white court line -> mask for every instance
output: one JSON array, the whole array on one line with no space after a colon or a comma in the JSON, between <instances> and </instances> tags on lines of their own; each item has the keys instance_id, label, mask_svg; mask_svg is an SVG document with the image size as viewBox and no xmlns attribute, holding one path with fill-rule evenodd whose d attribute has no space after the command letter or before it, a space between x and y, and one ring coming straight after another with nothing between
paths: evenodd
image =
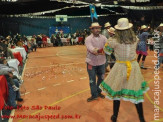
<instances>
[{"instance_id":1,"label":"white court line","mask_svg":"<svg viewBox=\"0 0 163 122\"><path fill-rule=\"evenodd\" d=\"M10 114L10 116L13 116L14 116L15 112L15 109L13 109ZM11 117L10 117L9 121L7 122L13 122L13 118L11 120Z\"/></svg>"},{"instance_id":2,"label":"white court line","mask_svg":"<svg viewBox=\"0 0 163 122\"><path fill-rule=\"evenodd\" d=\"M69 82L73 82L75 80L69 80L71 81L66 81Z\"/></svg>"},{"instance_id":3,"label":"white court line","mask_svg":"<svg viewBox=\"0 0 163 122\"><path fill-rule=\"evenodd\" d=\"M58 53L64 52L69 50L61 50L63 51L59 51L56 53L56 57L57 56L61 58L74 59L80 59L78 57L74 58L68 57L63 57L66 56L70 56L68 55L63 55L63 56L60 54ZM79 53L79 55L80 55L80 54Z\"/></svg>"},{"instance_id":4,"label":"white court line","mask_svg":"<svg viewBox=\"0 0 163 122\"><path fill-rule=\"evenodd\" d=\"M44 87L42 88L36 90L42 90L46 88L47 87Z\"/></svg>"},{"instance_id":5,"label":"white court line","mask_svg":"<svg viewBox=\"0 0 163 122\"><path fill-rule=\"evenodd\" d=\"M62 85L59 83L57 84L52 85L54 86Z\"/></svg>"},{"instance_id":6,"label":"white court line","mask_svg":"<svg viewBox=\"0 0 163 122\"><path fill-rule=\"evenodd\" d=\"M79 79L83 80L81 79L87 79L87 77L84 77Z\"/></svg>"},{"instance_id":7,"label":"white court line","mask_svg":"<svg viewBox=\"0 0 163 122\"><path fill-rule=\"evenodd\" d=\"M26 64L28 60L27 58L26 61L23 71L21 79L23 80L24 76L24 72L26 68L27 70L26 65Z\"/></svg>"},{"instance_id":8,"label":"white court line","mask_svg":"<svg viewBox=\"0 0 163 122\"><path fill-rule=\"evenodd\" d=\"M29 94L31 92L26 92L25 95Z\"/></svg>"},{"instance_id":9,"label":"white court line","mask_svg":"<svg viewBox=\"0 0 163 122\"><path fill-rule=\"evenodd\" d=\"M78 63L74 63L62 64L53 65L45 66L35 67L31 67L25 69L30 69L43 67L47 67L60 66L64 66L76 64L82 64L86 62L80 62Z\"/></svg>"}]
</instances>

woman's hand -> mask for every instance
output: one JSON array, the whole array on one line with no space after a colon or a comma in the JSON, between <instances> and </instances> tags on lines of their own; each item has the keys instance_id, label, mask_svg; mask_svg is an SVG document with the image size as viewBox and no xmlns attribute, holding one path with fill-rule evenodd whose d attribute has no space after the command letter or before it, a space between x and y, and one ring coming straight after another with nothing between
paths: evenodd
<instances>
[{"instance_id":1,"label":"woman's hand","mask_svg":"<svg viewBox=\"0 0 163 122\"><path fill-rule=\"evenodd\" d=\"M98 50L100 49L96 48L93 50L93 54L96 55L98 55Z\"/></svg>"},{"instance_id":2,"label":"woman's hand","mask_svg":"<svg viewBox=\"0 0 163 122\"><path fill-rule=\"evenodd\" d=\"M100 48L97 52L99 53L97 54L104 55L104 51L102 47L101 50Z\"/></svg>"}]
</instances>

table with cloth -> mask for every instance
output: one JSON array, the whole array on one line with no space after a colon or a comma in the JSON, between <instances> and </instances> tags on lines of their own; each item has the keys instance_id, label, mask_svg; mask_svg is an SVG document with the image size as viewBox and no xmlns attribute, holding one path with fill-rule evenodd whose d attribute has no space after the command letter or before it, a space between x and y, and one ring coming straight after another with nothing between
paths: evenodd
<instances>
[{"instance_id":1,"label":"table with cloth","mask_svg":"<svg viewBox=\"0 0 163 122\"><path fill-rule=\"evenodd\" d=\"M6 76L1 75L0 76L0 110L3 108L4 104L4 99L7 104L8 94L9 96L8 89L7 81L5 77Z\"/></svg>"},{"instance_id":2,"label":"table with cloth","mask_svg":"<svg viewBox=\"0 0 163 122\"><path fill-rule=\"evenodd\" d=\"M13 75L19 76L19 72L18 67L20 63L17 59L10 59L8 60L7 61L8 65L13 68L15 69L13 70L17 70L13 72Z\"/></svg>"},{"instance_id":3,"label":"table with cloth","mask_svg":"<svg viewBox=\"0 0 163 122\"><path fill-rule=\"evenodd\" d=\"M62 41L63 45L67 45L68 43L68 39L66 38L61 38L61 43Z\"/></svg>"},{"instance_id":4,"label":"table with cloth","mask_svg":"<svg viewBox=\"0 0 163 122\"><path fill-rule=\"evenodd\" d=\"M67 38L61 38L61 42L63 43L67 43Z\"/></svg>"},{"instance_id":5,"label":"table with cloth","mask_svg":"<svg viewBox=\"0 0 163 122\"><path fill-rule=\"evenodd\" d=\"M28 51L28 49L26 45L23 45L24 48L27 53Z\"/></svg>"},{"instance_id":6,"label":"table with cloth","mask_svg":"<svg viewBox=\"0 0 163 122\"><path fill-rule=\"evenodd\" d=\"M78 43L81 43L83 41L83 37L78 37Z\"/></svg>"},{"instance_id":7,"label":"table with cloth","mask_svg":"<svg viewBox=\"0 0 163 122\"><path fill-rule=\"evenodd\" d=\"M27 53L28 51L27 45L23 45L23 49L24 48ZM14 46L12 46L12 49L17 48Z\"/></svg>"},{"instance_id":8,"label":"table with cloth","mask_svg":"<svg viewBox=\"0 0 163 122\"><path fill-rule=\"evenodd\" d=\"M20 66L24 65L23 64L23 60L21 56L20 52L13 52L14 57L20 62Z\"/></svg>"},{"instance_id":9,"label":"table with cloth","mask_svg":"<svg viewBox=\"0 0 163 122\"><path fill-rule=\"evenodd\" d=\"M27 54L24 48L22 47L17 47L13 49L10 50L14 53L15 52L20 52L21 55L24 61L26 58Z\"/></svg>"}]
</instances>

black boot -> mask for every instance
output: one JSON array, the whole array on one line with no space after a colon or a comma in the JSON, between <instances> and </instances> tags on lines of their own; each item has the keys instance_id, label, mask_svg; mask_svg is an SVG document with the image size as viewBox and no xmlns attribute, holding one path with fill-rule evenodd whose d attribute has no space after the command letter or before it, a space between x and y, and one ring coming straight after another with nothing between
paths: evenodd
<instances>
[{"instance_id":1,"label":"black boot","mask_svg":"<svg viewBox=\"0 0 163 122\"><path fill-rule=\"evenodd\" d=\"M114 100L113 103L113 115L111 117L112 122L117 122L117 119L120 105L120 101L118 100Z\"/></svg>"},{"instance_id":2,"label":"black boot","mask_svg":"<svg viewBox=\"0 0 163 122\"><path fill-rule=\"evenodd\" d=\"M140 104L135 104L137 111L137 112L139 116L140 122L145 122L143 111L143 107L142 103L138 103Z\"/></svg>"},{"instance_id":3,"label":"black boot","mask_svg":"<svg viewBox=\"0 0 163 122\"><path fill-rule=\"evenodd\" d=\"M140 54L139 53L137 60L138 64L139 63L142 55Z\"/></svg>"}]
</instances>

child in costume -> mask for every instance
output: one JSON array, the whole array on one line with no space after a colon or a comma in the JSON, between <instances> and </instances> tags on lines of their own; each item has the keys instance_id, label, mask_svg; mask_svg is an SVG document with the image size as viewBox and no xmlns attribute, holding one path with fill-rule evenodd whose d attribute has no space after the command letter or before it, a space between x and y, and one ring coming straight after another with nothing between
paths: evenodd
<instances>
[{"instance_id":1,"label":"child in costume","mask_svg":"<svg viewBox=\"0 0 163 122\"><path fill-rule=\"evenodd\" d=\"M109 62L110 68L111 70L114 65L116 60L114 53L114 49L109 57ZM108 29L109 36L110 38L114 38L115 36L115 29L112 27Z\"/></svg>"},{"instance_id":2,"label":"child in costume","mask_svg":"<svg viewBox=\"0 0 163 122\"><path fill-rule=\"evenodd\" d=\"M144 64L147 54L148 56L147 52L148 46L147 45L147 41L149 34L147 31L148 31L148 27L144 25L142 27L141 25L141 30L139 35L138 36L139 40L140 40L137 47L137 51L136 51L138 55L138 56L137 60L138 64L142 56L142 61L141 68L143 69L147 69L145 68L144 68Z\"/></svg>"},{"instance_id":3,"label":"child in costume","mask_svg":"<svg viewBox=\"0 0 163 122\"><path fill-rule=\"evenodd\" d=\"M143 111L142 103L144 99L143 95L149 88L143 77L138 63L136 60L136 49L138 41L138 40L135 35L131 28L133 25L129 22L127 18L122 18L118 20L118 24L115 27L116 31L115 32L115 38L110 38L104 48L104 52L111 54L111 52L114 48L114 53L116 58L116 62L108 75L105 79L100 85L101 90L107 94L106 97L112 100L113 100L113 114L111 117L112 122L116 122L117 120L120 105L120 101L121 99L127 101L129 101L135 104L137 111L139 116L140 122L145 122Z\"/></svg>"}]
</instances>

